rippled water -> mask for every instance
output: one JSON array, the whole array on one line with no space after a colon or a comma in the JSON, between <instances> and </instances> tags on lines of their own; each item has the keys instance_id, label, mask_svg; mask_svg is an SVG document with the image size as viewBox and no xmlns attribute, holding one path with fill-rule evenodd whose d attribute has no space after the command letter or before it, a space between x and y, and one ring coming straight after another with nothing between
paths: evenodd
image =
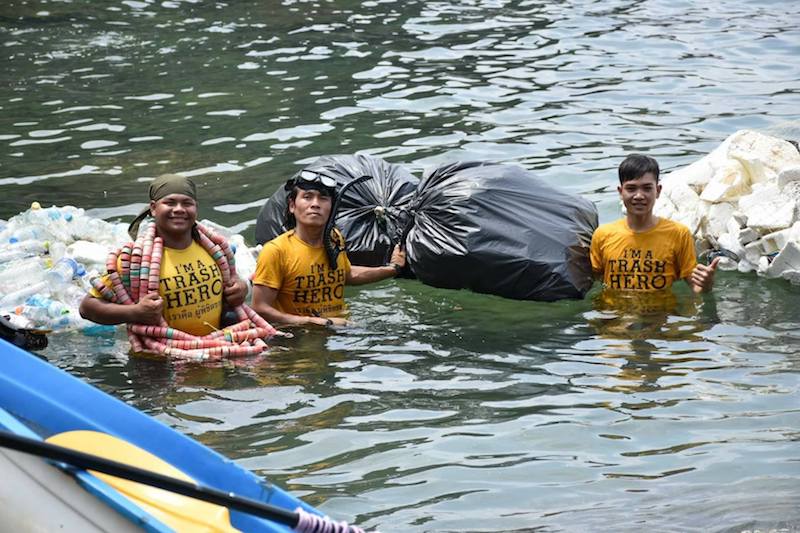
<instances>
[{"instance_id":1,"label":"rippled water","mask_svg":"<svg viewBox=\"0 0 800 533\"><path fill-rule=\"evenodd\" d=\"M604 222L618 215L613 172L623 155L634 150L653 154L667 170L695 161L741 127L794 136L800 131L800 5L792 2L699 1L454 2L130 1L8 1L0 7L3 83L0 87L0 217L11 217L37 200L44 204L76 204L105 219L127 219L143 204L147 178L169 171L187 172L201 183L201 216L231 226L251 239L258 207L302 163L324 154L364 152L406 165L414 172L454 158L518 163L553 183L596 201ZM656 313L606 309L593 293L585 301L545 304L433 289L414 281L392 281L348 292L358 327L334 332L302 331L268 358L196 367L128 357L123 337L53 336L46 356L56 363L275 480L334 516L386 531L647 530L674 531L800 529L799 288L749 275L721 273L714 295L696 300L683 288Z\"/></svg>"}]
</instances>

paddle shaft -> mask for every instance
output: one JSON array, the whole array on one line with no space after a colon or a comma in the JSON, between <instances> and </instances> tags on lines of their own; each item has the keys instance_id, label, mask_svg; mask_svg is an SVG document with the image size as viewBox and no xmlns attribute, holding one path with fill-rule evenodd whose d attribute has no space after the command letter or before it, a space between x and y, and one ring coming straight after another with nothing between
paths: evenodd
<instances>
[{"instance_id":1,"label":"paddle shaft","mask_svg":"<svg viewBox=\"0 0 800 533\"><path fill-rule=\"evenodd\" d=\"M173 478L115 461L0 430L0 446L45 458L66 463L84 469L92 470L162 489L207 502L239 510L295 528L300 516L294 512L230 493Z\"/></svg>"}]
</instances>

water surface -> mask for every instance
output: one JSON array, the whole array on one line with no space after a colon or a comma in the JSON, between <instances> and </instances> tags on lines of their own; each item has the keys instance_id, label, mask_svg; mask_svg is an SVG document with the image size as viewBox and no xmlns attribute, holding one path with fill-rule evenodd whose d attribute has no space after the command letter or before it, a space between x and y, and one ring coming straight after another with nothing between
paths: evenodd
<instances>
[{"instance_id":1,"label":"water surface","mask_svg":"<svg viewBox=\"0 0 800 533\"><path fill-rule=\"evenodd\" d=\"M697 160L738 129L749 128L790 137L800 133L799 6L792 2L700 1L508 2L262 1L7 1L0 9L2 56L0 102L0 218L7 218L37 202L78 205L108 220L128 220L145 202L146 180L164 172L186 172L200 183L201 216L232 227L250 240L259 206L291 173L320 155L361 152L383 157L417 172L446 161L473 159L519 164L558 186L596 201L603 222L616 217L615 169L624 154L637 150L656 156L666 171ZM430 288L412 280L395 280L348 292L357 327L335 331L301 330L269 357L201 366L127 357L124 337L53 336L45 355L52 361L297 493L333 516L386 531L715 531L800 529L798 287L749 275L721 273L715 294L696 299L683 286L662 306L607 309L594 290L586 300L544 304Z\"/></svg>"}]
</instances>

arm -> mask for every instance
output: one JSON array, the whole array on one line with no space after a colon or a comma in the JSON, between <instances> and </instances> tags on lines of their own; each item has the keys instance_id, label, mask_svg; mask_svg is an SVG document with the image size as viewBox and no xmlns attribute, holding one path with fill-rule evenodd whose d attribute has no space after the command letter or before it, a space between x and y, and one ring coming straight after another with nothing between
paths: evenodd
<instances>
[{"instance_id":1,"label":"arm","mask_svg":"<svg viewBox=\"0 0 800 533\"><path fill-rule=\"evenodd\" d=\"M599 233L596 230L592 237L589 256L592 273L594 279L602 282L604 277L604 259L603 259Z\"/></svg>"},{"instance_id":2,"label":"arm","mask_svg":"<svg viewBox=\"0 0 800 533\"><path fill-rule=\"evenodd\" d=\"M709 292L713 287L715 271L720 260L720 257L715 257L709 265L697 264L686 281L692 289L694 293Z\"/></svg>"},{"instance_id":3,"label":"arm","mask_svg":"<svg viewBox=\"0 0 800 533\"><path fill-rule=\"evenodd\" d=\"M359 285L371 283L394 277L399 274L400 270L406 265L406 256L405 251L400 249L399 245L395 245L389 265L374 267L352 266L346 278L346 284L351 285Z\"/></svg>"},{"instance_id":4,"label":"arm","mask_svg":"<svg viewBox=\"0 0 800 533\"><path fill-rule=\"evenodd\" d=\"M279 291L265 285L255 284L253 287L252 309L270 323L280 325L286 324L293 325L306 325L310 324L323 325L346 325L346 320L339 318L333 318L315 317L296 315L283 312L274 307Z\"/></svg>"},{"instance_id":5,"label":"arm","mask_svg":"<svg viewBox=\"0 0 800 533\"><path fill-rule=\"evenodd\" d=\"M130 305L117 304L89 295L84 296L79 307L79 313L83 318L100 324L113 325L125 323L133 323L155 325L161 324L162 318L163 301L158 294L146 294L138 303Z\"/></svg>"}]
</instances>

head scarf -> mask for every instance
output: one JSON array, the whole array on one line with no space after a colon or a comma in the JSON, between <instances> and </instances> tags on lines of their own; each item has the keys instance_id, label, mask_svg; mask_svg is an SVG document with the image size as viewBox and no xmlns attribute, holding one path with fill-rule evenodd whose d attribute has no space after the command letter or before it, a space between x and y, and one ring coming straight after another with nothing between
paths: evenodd
<instances>
[{"instance_id":1,"label":"head scarf","mask_svg":"<svg viewBox=\"0 0 800 533\"><path fill-rule=\"evenodd\" d=\"M188 196L197 201L196 187L195 183L190 179L184 176L177 174L163 174L155 179L151 184L149 188L149 201L157 201L172 194L180 194ZM128 228L128 232L132 239L136 240L139 226L146 217L150 215L150 209L149 204L132 222Z\"/></svg>"}]
</instances>

